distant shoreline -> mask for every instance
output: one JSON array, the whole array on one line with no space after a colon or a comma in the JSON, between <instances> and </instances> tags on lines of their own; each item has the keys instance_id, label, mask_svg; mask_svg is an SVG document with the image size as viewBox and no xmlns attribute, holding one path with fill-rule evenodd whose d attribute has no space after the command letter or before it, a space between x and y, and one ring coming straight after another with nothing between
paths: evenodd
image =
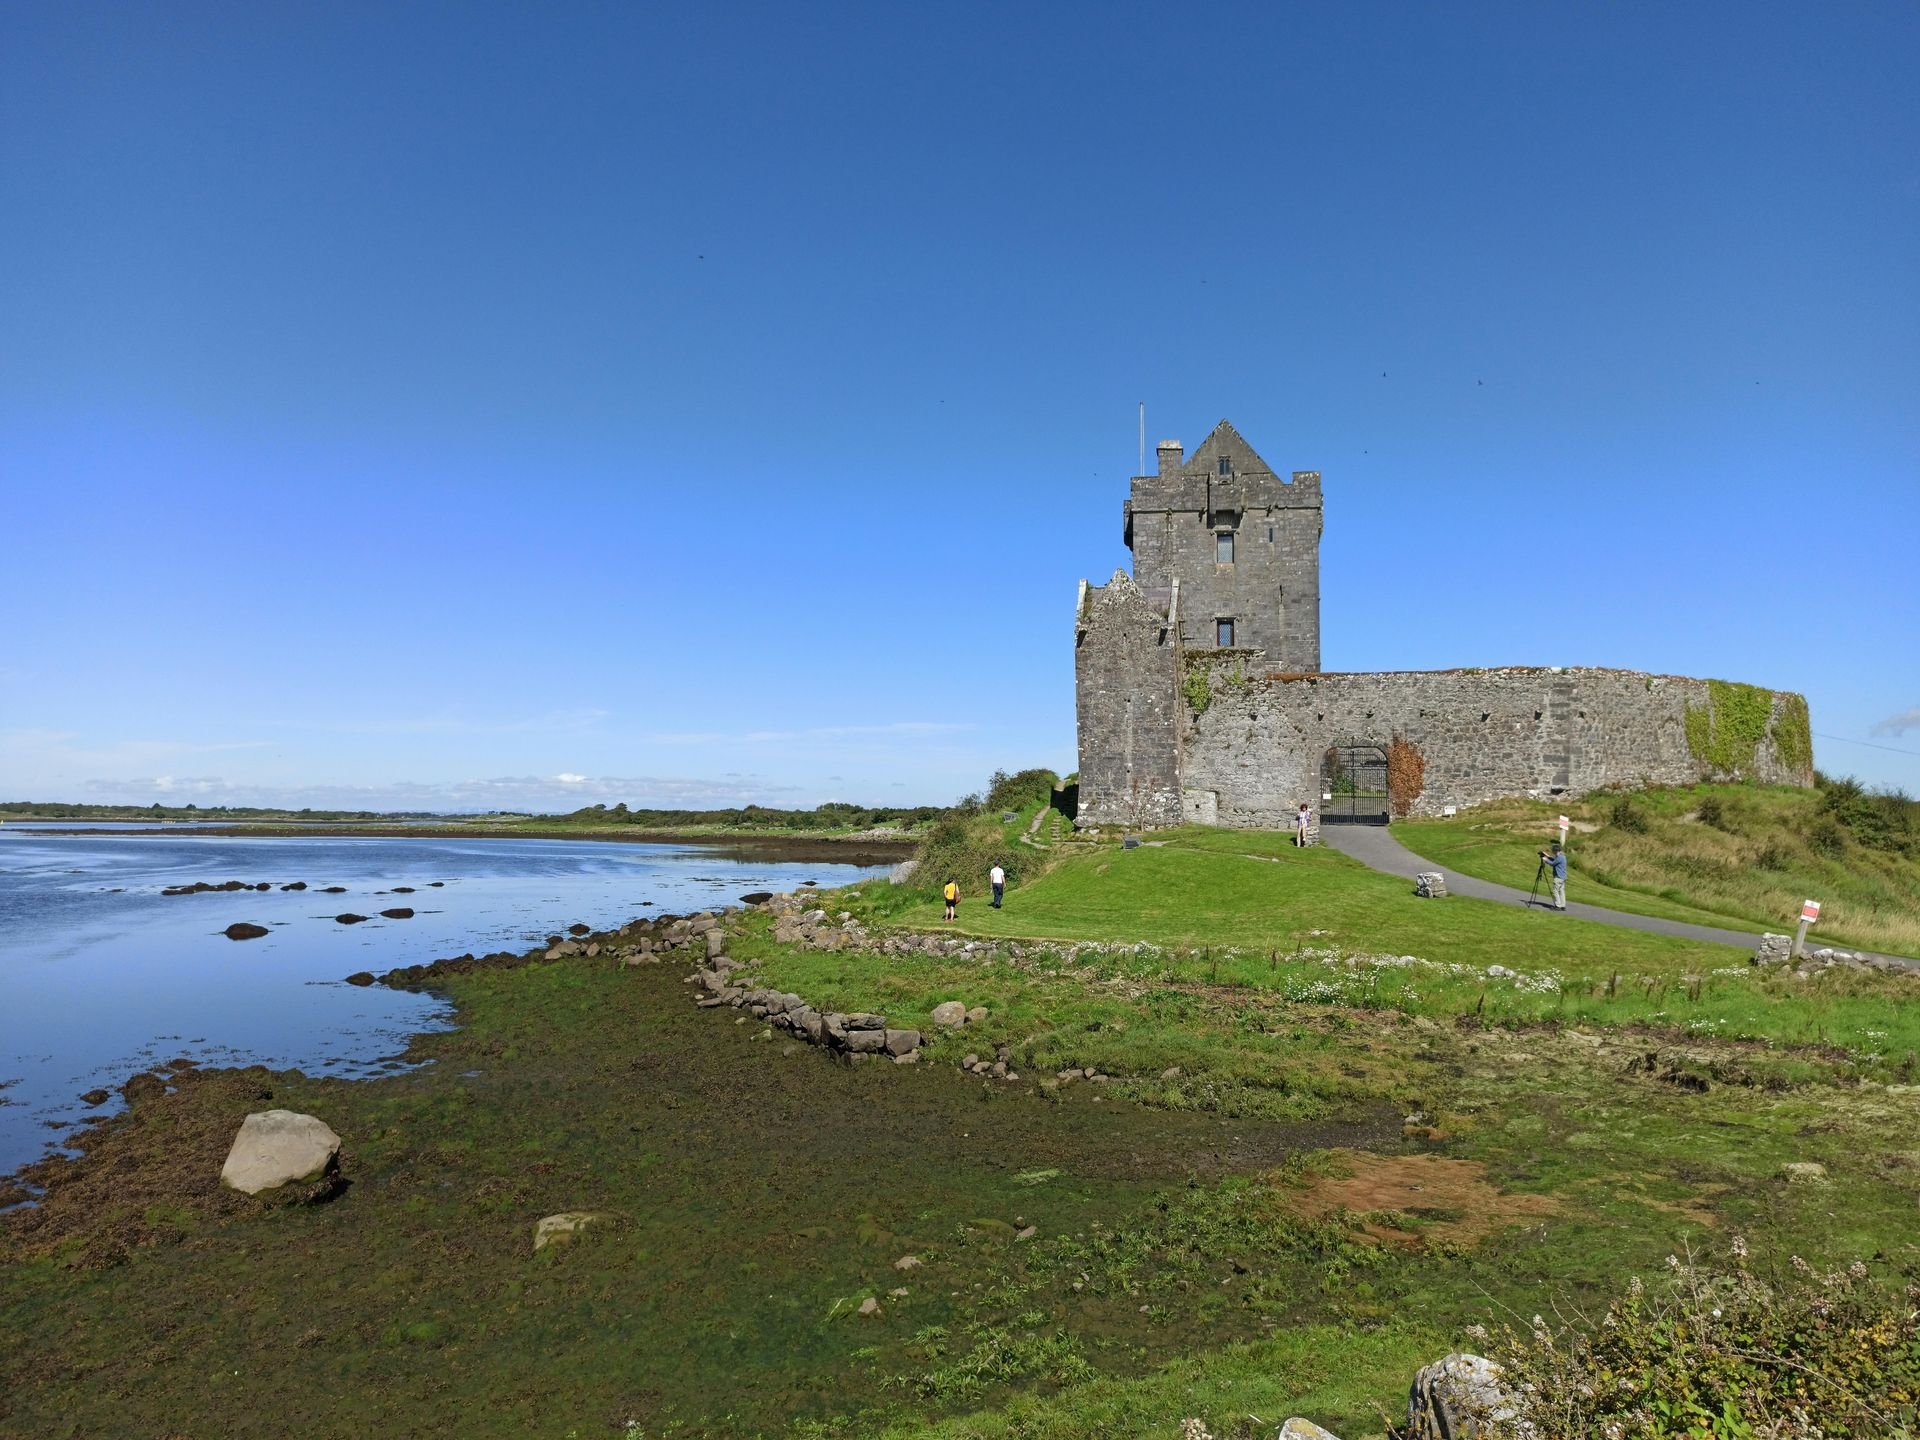
<instances>
[{"instance_id":1,"label":"distant shoreline","mask_svg":"<svg viewBox=\"0 0 1920 1440\"><path fill-rule=\"evenodd\" d=\"M42 823L26 834L132 838L179 838L183 836L218 838L449 838L569 840L635 844L672 844L747 852L756 857L825 863L888 864L909 858L915 847L913 841L751 833L693 833L658 831L576 831L565 828L511 828L488 826L381 825L344 822L214 824L192 823L120 829L99 828L100 823L57 828Z\"/></svg>"}]
</instances>

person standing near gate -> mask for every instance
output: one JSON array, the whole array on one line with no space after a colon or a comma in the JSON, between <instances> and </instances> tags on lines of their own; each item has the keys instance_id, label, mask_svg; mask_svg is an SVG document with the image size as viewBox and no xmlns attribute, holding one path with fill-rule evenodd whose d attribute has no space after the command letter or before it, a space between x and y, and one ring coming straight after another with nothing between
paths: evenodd
<instances>
[{"instance_id":1,"label":"person standing near gate","mask_svg":"<svg viewBox=\"0 0 1920 1440\"><path fill-rule=\"evenodd\" d=\"M1295 842L1297 847L1306 847L1308 843L1308 834L1311 816L1310 808L1306 802L1300 802L1295 818Z\"/></svg>"},{"instance_id":2,"label":"person standing near gate","mask_svg":"<svg viewBox=\"0 0 1920 1440\"><path fill-rule=\"evenodd\" d=\"M1554 909L1564 912L1566 908L1565 896L1567 869L1567 858L1560 841L1553 841L1548 851L1538 852L1543 863L1547 865L1552 876L1551 885Z\"/></svg>"},{"instance_id":3,"label":"person standing near gate","mask_svg":"<svg viewBox=\"0 0 1920 1440\"><path fill-rule=\"evenodd\" d=\"M997 861L990 870L990 883L992 896L991 907L997 909L1002 908L1006 877L1003 867Z\"/></svg>"}]
</instances>

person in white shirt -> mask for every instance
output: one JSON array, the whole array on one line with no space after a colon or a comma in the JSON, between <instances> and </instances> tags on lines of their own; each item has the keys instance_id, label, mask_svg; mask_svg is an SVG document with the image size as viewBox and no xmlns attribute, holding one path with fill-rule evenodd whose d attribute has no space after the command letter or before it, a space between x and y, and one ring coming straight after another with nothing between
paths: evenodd
<instances>
[{"instance_id":1,"label":"person in white shirt","mask_svg":"<svg viewBox=\"0 0 1920 1440\"><path fill-rule=\"evenodd\" d=\"M1002 907L1005 885L1005 871L997 862L990 871L990 882L992 894L991 907L997 909Z\"/></svg>"},{"instance_id":2,"label":"person in white shirt","mask_svg":"<svg viewBox=\"0 0 1920 1440\"><path fill-rule=\"evenodd\" d=\"M1305 802L1301 802L1298 808L1295 819L1296 847L1303 847L1307 845L1311 814L1309 807Z\"/></svg>"}]
</instances>

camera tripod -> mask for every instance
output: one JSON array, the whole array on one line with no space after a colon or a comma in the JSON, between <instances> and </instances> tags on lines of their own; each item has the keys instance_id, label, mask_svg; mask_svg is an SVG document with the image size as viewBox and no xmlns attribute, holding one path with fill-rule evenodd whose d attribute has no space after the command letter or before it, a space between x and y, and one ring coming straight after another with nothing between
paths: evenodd
<instances>
[{"instance_id":1,"label":"camera tripod","mask_svg":"<svg viewBox=\"0 0 1920 1440\"><path fill-rule=\"evenodd\" d=\"M1530 909L1536 904L1538 890L1547 867L1547 862L1544 856L1538 862L1532 889L1530 892L1527 904Z\"/></svg>"}]
</instances>

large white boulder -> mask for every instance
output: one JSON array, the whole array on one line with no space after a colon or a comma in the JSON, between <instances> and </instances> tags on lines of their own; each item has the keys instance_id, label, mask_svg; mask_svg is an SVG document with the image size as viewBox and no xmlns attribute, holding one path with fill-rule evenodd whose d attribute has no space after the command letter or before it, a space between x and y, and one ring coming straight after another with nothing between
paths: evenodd
<instances>
[{"instance_id":1,"label":"large white boulder","mask_svg":"<svg viewBox=\"0 0 1920 1440\"><path fill-rule=\"evenodd\" d=\"M319 1118L282 1109L247 1114L221 1170L221 1183L250 1196L291 1182L319 1179L332 1165L342 1143L339 1136Z\"/></svg>"}]
</instances>

